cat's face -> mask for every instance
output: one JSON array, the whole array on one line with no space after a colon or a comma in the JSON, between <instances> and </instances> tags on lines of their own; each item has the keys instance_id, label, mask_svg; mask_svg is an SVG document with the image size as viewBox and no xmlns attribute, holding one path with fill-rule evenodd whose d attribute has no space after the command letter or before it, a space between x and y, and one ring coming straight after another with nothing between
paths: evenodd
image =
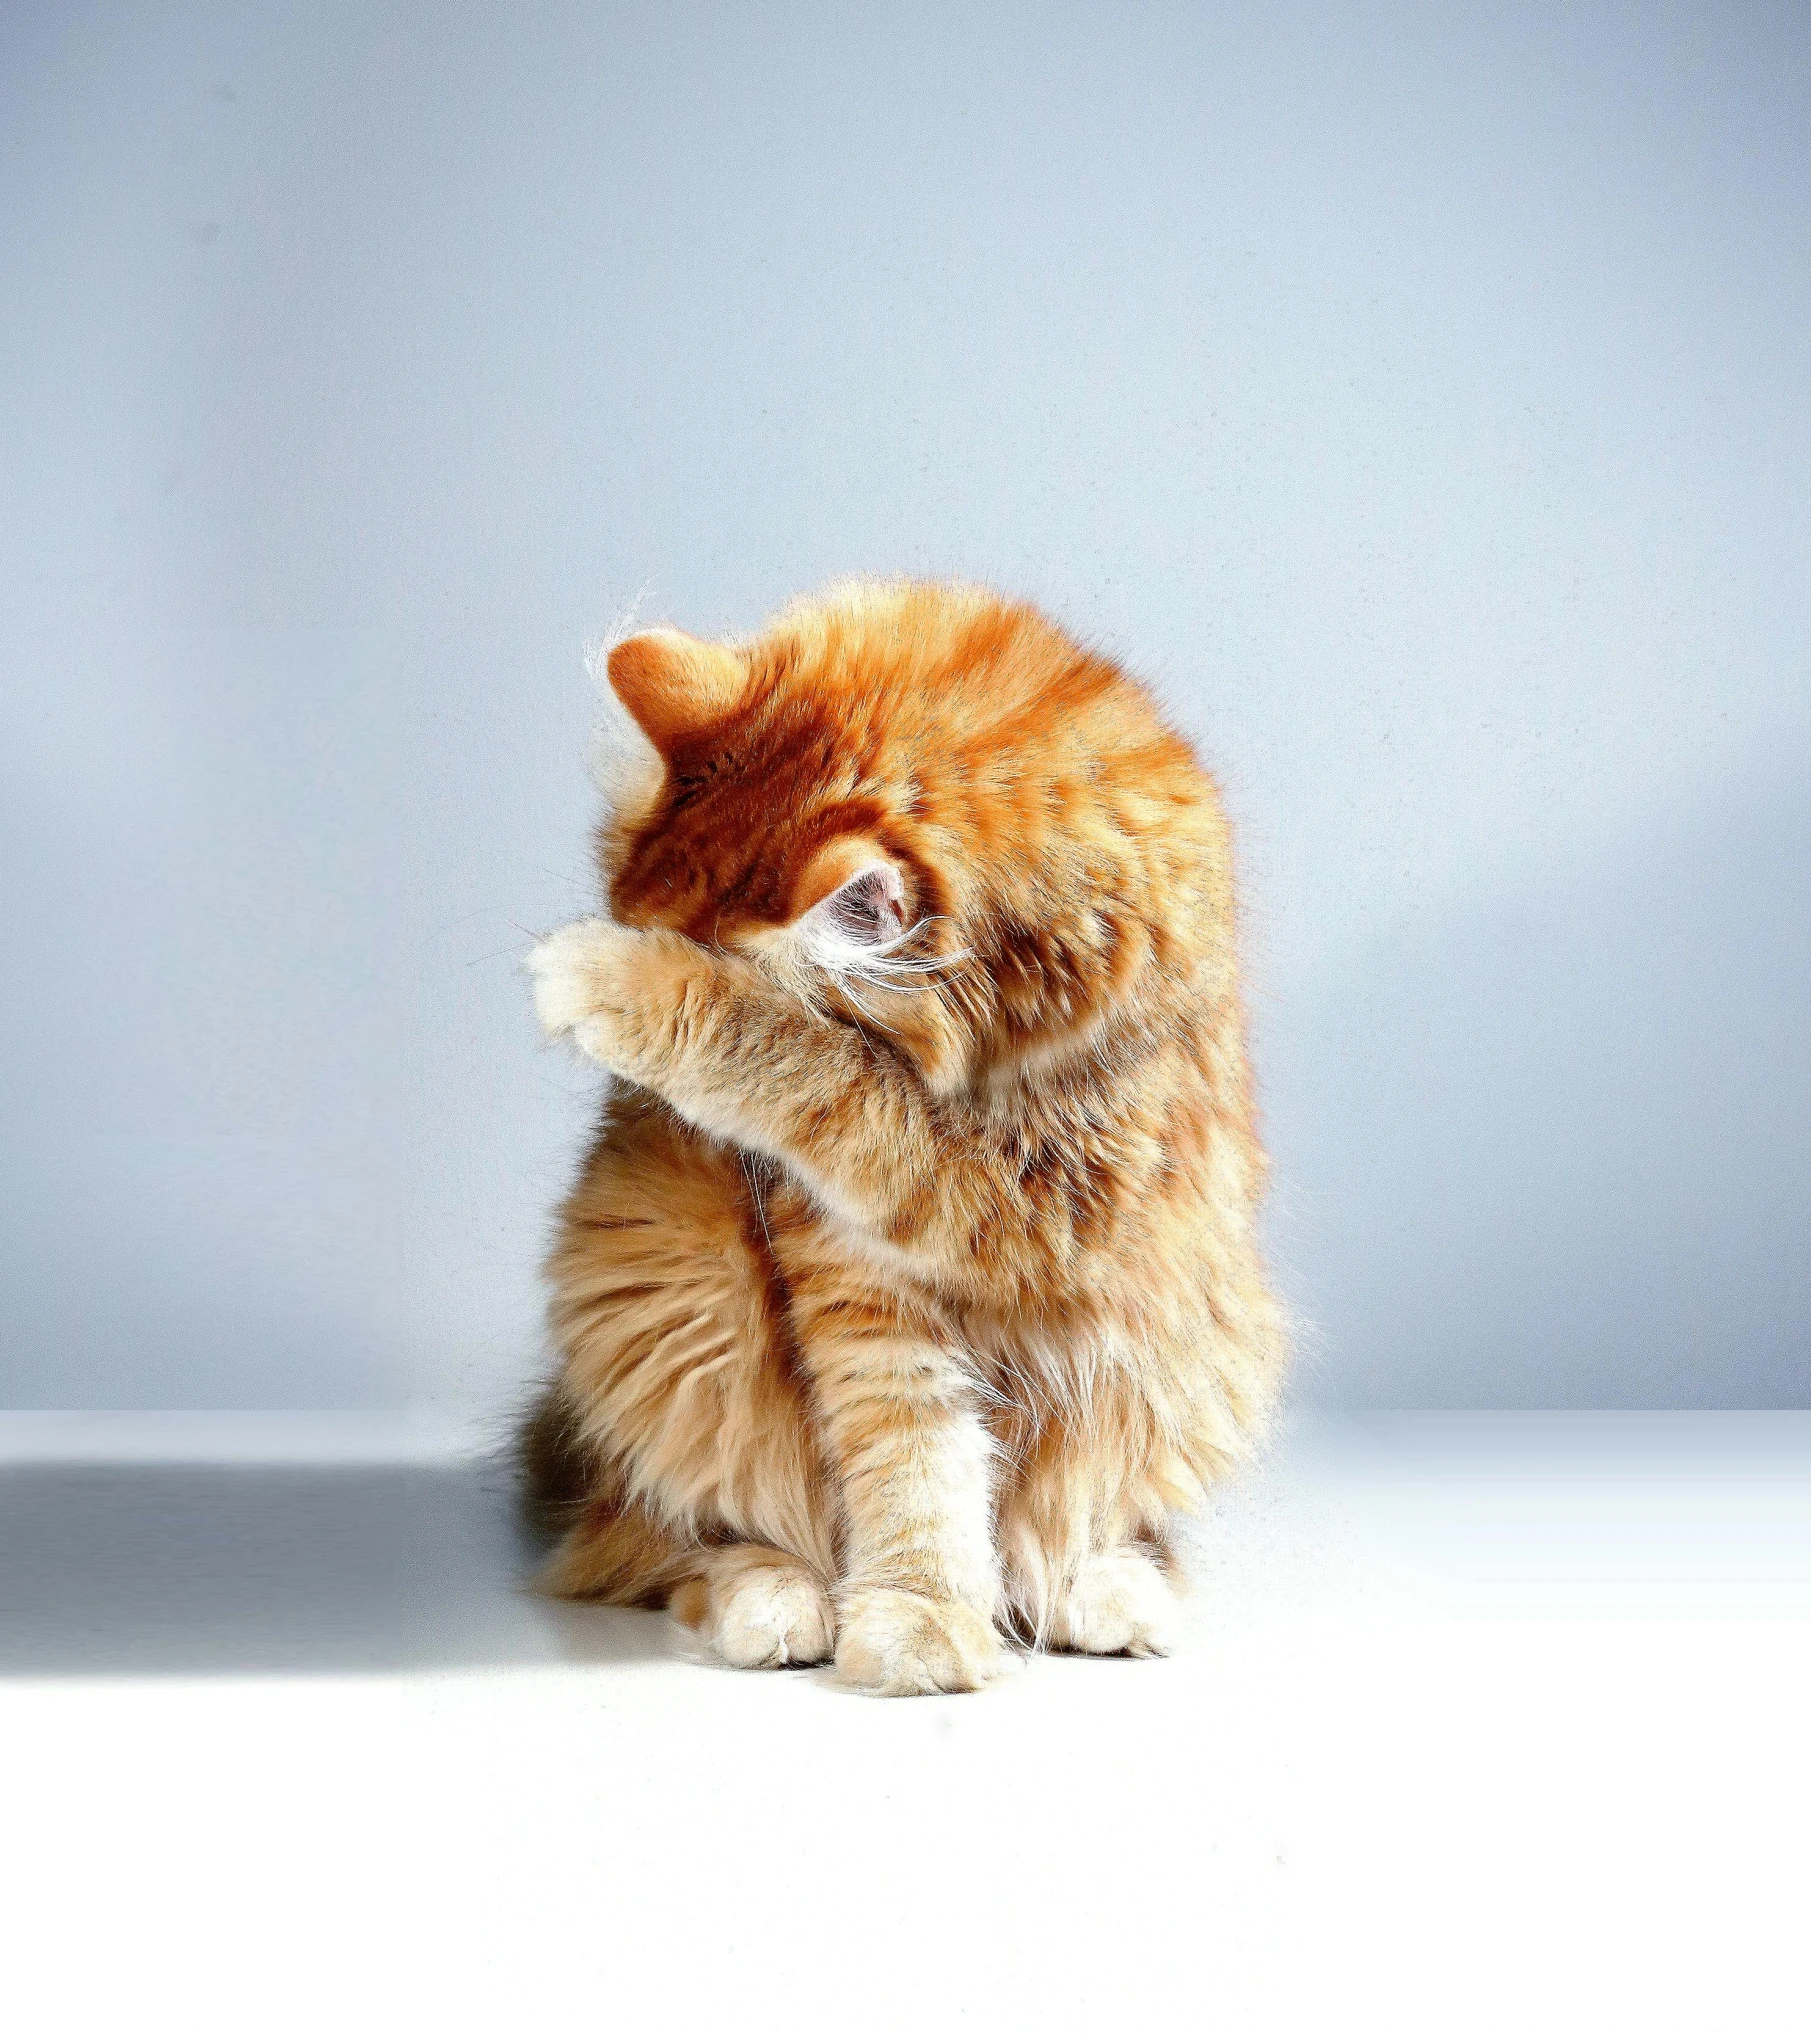
<instances>
[{"instance_id":1,"label":"cat's face","mask_svg":"<svg viewBox=\"0 0 1811 2033\"><path fill-rule=\"evenodd\" d=\"M629 926L666 926L704 944L745 954L803 1000L894 1033L936 1031L940 1011L885 1014L909 989L917 999L959 961L938 910L943 887L910 830L882 757L858 739L832 690L798 667L775 669L753 649L728 649L661 629L620 644L608 663L611 689L643 736L642 776L602 839L612 913Z\"/></svg>"},{"instance_id":2,"label":"cat's face","mask_svg":"<svg viewBox=\"0 0 1811 2033\"><path fill-rule=\"evenodd\" d=\"M937 1081L970 1077L985 1060L1032 1055L1087 1034L1159 951L1176 960L1178 926L1199 903L1204 779L1186 745L1162 727L1143 692L1025 609L968 589L896 584L854 586L789 611L761 638L731 647L656 629L617 645L607 667L619 724L605 735L598 770L613 808L599 837L612 914L629 926L661 926L754 960L807 1000L892 1037Z\"/></svg>"}]
</instances>

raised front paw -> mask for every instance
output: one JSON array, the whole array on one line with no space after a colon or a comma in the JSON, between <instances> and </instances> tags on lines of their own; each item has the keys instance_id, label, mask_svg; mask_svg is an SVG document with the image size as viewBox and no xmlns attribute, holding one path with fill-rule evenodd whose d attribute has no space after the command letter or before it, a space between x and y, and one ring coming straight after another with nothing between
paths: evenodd
<instances>
[{"instance_id":1,"label":"raised front paw","mask_svg":"<svg viewBox=\"0 0 1811 2033\"><path fill-rule=\"evenodd\" d=\"M835 1652L838 1677L863 1691L888 1696L975 1691L1017 1665L988 1617L959 1602L933 1599L897 1589L877 1588L855 1591L844 1604Z\"/></svg>"},{"instance_id":2,"label":"raised front paw","mask_svg":"<svg viewBox=\"0 0 1811 2033\"><path fill-rule=\"evenodd\" d=\"M601 918L591 918L570 923L540 941L527 956L537 1014L549 1036L571 1035L587 1055L610 1064L614 1029L612 1018L623 969L640 935Z\"/></svg>"}]
</instances>

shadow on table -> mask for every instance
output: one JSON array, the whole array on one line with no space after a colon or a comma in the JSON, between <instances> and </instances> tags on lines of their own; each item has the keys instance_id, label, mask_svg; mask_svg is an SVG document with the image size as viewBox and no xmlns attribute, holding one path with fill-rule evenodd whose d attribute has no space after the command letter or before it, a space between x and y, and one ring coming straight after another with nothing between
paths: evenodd
<instances>
[{"instance_id":1,"label":"shadow on table","mask_svg":"<svg viewBox=\"0 0 1811 2033\"><path fill-rule=\"evenodd\" d=\"M646 1612L544 1602L525 1589L533 1558L512 1520L506 1470L484 1462L449 1465L334 1466L18 1465L0 1468L0 1676L378 1672L534 1664L637 1664L672 1656L678 1642L668 1619Z\"/></svg>"}]
</instances>

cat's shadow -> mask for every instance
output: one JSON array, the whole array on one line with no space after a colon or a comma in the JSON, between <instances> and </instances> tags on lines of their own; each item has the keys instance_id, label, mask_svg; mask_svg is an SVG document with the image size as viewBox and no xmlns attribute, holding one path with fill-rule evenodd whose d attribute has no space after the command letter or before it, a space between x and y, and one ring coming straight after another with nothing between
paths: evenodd
<instances>
[{"instance_id":1,"label":"cat's shadow","mask_svg":"<svg viewBox=\"0 0 1811 2033\"><path fill-rule=\"evenodd\" d=\"M434 1465L255 1466L35 1463L0 1467L0 1676L382 1673L520 1665L632 1667L686 1655L685 1635L658 1613L544 1601L530 1587L535 1556L515 1532L506 1474L484 1462Z\"/></svg>"}]
</instances>

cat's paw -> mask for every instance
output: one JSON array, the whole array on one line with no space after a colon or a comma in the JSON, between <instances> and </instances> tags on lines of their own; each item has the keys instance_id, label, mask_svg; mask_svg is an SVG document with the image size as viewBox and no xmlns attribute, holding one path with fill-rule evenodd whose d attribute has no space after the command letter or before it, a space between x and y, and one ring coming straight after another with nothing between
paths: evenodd
<instances>
[{"instance_id":1,"label":"cat's paw","mask_svg":"<svg viewBox=\"0 0 1811 2033\"><path fill-rule=\"evenodd\" d=\"M1125 1549L1090 1556L1080 1567L1059 1607L1052 1629L1052 1639L1057 1648L1093 1654L1124 1654L1136 1657L1164 1656L1174 1650L1179 1637L1180 1609L1172 1588L1152 1560L1140 1551Z\"/></svg>"},{"instance_id":2,"label":"cat's paw","mask_svg":"<svg viewBox=\"0 0 1811 2033\"><path fill-rule=\"evenodd\" d=\"M915 1695L978 1690L1019 1663L1004 1644L989 1617L962 1603L935 1600L899 1589L875 1588L856 1591L845 1603L834 1655L838 1674L847 1684L878 1695Z\"/></svg>"},{"instance_id":3,"label":"cat's paw","mask_svg":"<svg viewBox=\"0 0 1811 2033\"><path fill-rule=\"evenodd\" d=\"M713 1586L711 1607L703 1635L728 1665L748 1669L820 1664L831 1657L835 1641L835 1622L829 1596L816 1577L799 1564L761 1566L741 1574L725 1586Z\"/></svg>"},{"instance_id":4,"label":"cat's paw","mask_svg":"<svg viewBox=\"0 0 1811 2033\"><path fill-rule=\"evenodd\" d=\"M551 1038L570 1033L587 1055L609 1062L611 992L639 934L603 919L593 918L570 923L538 942L527 957L538 1018Z\"/></svg>"}]
</instances>

